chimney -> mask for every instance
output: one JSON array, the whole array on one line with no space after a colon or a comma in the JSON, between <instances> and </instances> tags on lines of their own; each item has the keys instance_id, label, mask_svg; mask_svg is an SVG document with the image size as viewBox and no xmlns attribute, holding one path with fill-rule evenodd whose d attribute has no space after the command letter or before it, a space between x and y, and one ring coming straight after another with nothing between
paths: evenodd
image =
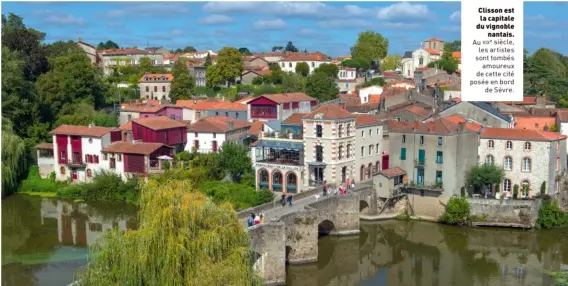
<instances>
[{"instance_id":1,"label":"chimney","mask_svg":"<svg viewBox=\"0 0 568 286\"><path fill-rule=\"evenodd\" d=\"M546 98L544 94L544 93L541 94L536 96L536 107L543 108L545 107L546 103Z\"/></svg>"},{"instance_id":2,"label":"chimney","mask_svg":"<svg viewBox=\"0 0 568 286\"><path fill-rule=\"evenodd\" d=\"M467 131L466 124L466 122L459 122L458 125L458 133L462 133L466 131Z\"/></svg>"}]
</instances>

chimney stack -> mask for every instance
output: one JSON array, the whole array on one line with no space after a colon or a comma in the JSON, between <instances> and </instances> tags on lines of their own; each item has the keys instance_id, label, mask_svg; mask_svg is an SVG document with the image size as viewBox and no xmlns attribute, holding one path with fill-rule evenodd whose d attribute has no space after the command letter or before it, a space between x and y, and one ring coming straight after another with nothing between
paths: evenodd
<instances>
[{"instance_id":1,"label":"chimney stack","mask_svg":"<svg viewBox=\"0 0 568 286\"><path fill-rule=\"evenodd\" d=\"M467 131L466 124L466 122L459 122L458 125L458 130L456 130L460 133L464 133L463 132Z\"/></svg>"}]
</instances>

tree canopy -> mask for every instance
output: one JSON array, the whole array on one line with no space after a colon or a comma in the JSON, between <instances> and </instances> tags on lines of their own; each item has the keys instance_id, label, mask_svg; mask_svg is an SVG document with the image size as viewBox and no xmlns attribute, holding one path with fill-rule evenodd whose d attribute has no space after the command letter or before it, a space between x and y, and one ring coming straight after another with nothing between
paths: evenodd
<instances>
[{"instance_id":1,"label":"tree canopy","mask_svg":"<svg viewBox=\"0 0 568 286\"><path fill-rule=\"evenodd\" d=\"M322 73L326 75L331 78L335 78L334 79L338 78L339 69L337 65L329 63L330 64L324 63L314 70L315 73Z\"/></svg>"},{"instance_id":2,"label":"tree canopy","mask_svg":"<svg viewBox=\"0 0 568 286\"><path fill-rule=\"evenodd\" d=\"M390 71L395 70L401 66L401 57L397 55L390 55L392 56L387 56L382 60L381 65L381 69L385 71Z\"/></svg>"},{"instance_id":3,"label":"tree canopy","mask_svg":"<svg viewBox=\"0 0 568 286\"><path fill-rule=\"evenodd\" d=\"M285 48L285 51L290 52L297 52L299 51L294 45L292 42L293 41L288 41L288 42Z\"/></svg>"},{"instance_id":4,"label":"tree canopy","mask_svg":"<svg viewBox=\"0 0 568 286\"><path fill-rule=\"evenodd\" d=\"M189 99L193 93L193 90L195 86L195 81L191 73L186 67L183 59L178 60L172 68L172 73L173 79L171 83L170 91L169 96L172 102L175 102L180 99Z\"/></svg>"},{"instance_id":5,"label":"tree canopy","mask_svg":"<svg viewBox=\"0 0 568 286\"><path fill-rule=\"evenodd\" d=\"M504 171L500 166L493 164L479 164L472 167L466 174L466 181L468 185L472 186L475 190L479 190L483 187L490 184L498 184L503 181L505 175Z\"/></svg>"},{"instance_id":6,"label":"tree canopy","mask_svg":"<svg viewBox=\"0 0 568 286\"><path fill-rule=\"evenodd\" d=\"M183 49L179 48L174 51L174 53L188 53L197 52L197 50L192 46L187 46Z\"/></svg>"},{"instance_id":7,"label":"tree canopy","mask_svg":"<svg viewBox=\"0 0 568 286\"><path fill-rule=\"evenodd\" d=\"M456 61L452 60L440 59L440 60L428 63L428 67L437 67L444 70L449 74L451 74L455 73L458 69L458 65Z\"/></svg>"},{"instance_id":8,"label":"tree canopy","mask_svg":"<svg viewBox=\"0 0 568 286\"><path fill-rule=\"evenodd\" d=\"M559 103L560 107L568 108L568 58L561 54L546 48L537 49L531 56L525 49L524 58L524 90L525 96L535 96L536 94L543 93L551 100Z\"/></svg>"},{"instance_id":9,"label":"tree canopy","mask_svg":"<svg viewBox=\"0 0 568 286\"><path fill-rule=\"evenodd\" d=\"M245 47L242 47L238 49L239 53L242 55L252 55L252 53L249 49Z\"/></svg>"},{"instance_id":10,"label":"tree canopy","mask_svg":"<svg viewBox=\"0 0 568 286\"><path fill-rule=\"evenodd\" d=\"M449 52L450 54L453 52L457 52L461 51L461 40L453 40L455 41L448 42L444 44L444 52Z\"/></svg>"},{"instance_id":11,"label":"tree canopy","mask_svg":"<svg viewBox=\"0 0 568 286\"><path fill-rule=\"evenodd\" d=\"M385 38L380 33L368 30L363 32L359 33L357 41L353 47L351 47L351 54L353 59L358 58L364 61L370 65L372 61L377 60L383 59L387 55L389 46L389 41Z\"/></svg>"},{"instance_id":12,"label":"tree canopy","mask_svg":"<svg viewBox=\"0 0 568 286\"><path fill-rule=\"evenodd\" d=\"M101 42L98 44L96 49L98 50L113 49L118 49L120 48L119 45L111 40L107 40L106 42Z\"/></svg>"},{"instance_id":13,"label":"tree canopy","mask_svg":"<svg viewBox=\"0 0 568 286\"><path fill-rule=\"evenodd\" d=\"M335 84L335 80L324 73L314 73L307 78L306 87L306 94L317 99L322 102L331 100L336 98L339 94L339 90Z\"/></svg>"},{"instance_id":14,"label":"tree canopy","mask_svg":"<svg viewBox=\"0 0 568 286\"><path fill-rule=\"evenodd\" d=\"M296 64L295 71L296 73L305 77L309 75L310 71L310 67L309 67L308 63L304 62L300 62Z\"/></svg>"},{"instance_id":15,"label":"tree canopy","mask_svg":"<svg viewBox=\"0 0 568 286\"><path fill-rule=\"evenodd\" d=\"M208 66L206 75L208 84L212 86L218 86L226 81L230 85L235 82L235 80L241 76L243 69L243 60L241 55L237 49L232 47L223 47L219 52L217 56L217 60L215 65Z\"/></svg>"},{"instance_id":16,"label":"tree canopy","mask_svg":"<svg viewBox=\"0 0 568 286\"><path fill-rule=\"evenodd\" d=\"M272 48L272 52L281 51L285 50L284 49L284 47L282 46L273 46Z\"/></svg>"},{"instance_id":17,"label":"tree canopy","mask_svg":"<svg viewBox=\"0 0 568 286\"><path fill-rule=\"evenodd\" d=\"M220 166L226 170L229 174L234 182L240 182L242 176L250 171L252 167L252 163L248 153L249 152L248 148L243 145L237 143L232 141L225 141L221 147L219 152L220 156Z\"/></svg>"}]
</instances>

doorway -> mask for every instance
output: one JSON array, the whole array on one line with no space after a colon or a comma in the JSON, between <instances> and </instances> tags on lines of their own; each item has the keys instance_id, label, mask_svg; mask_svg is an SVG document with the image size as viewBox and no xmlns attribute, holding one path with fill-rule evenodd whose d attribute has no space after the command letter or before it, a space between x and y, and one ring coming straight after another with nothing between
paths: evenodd
<instances>
[{"instance_id":1,"label":"doorway","mask_svg":"<svg viewBox=\"0 0 568 286\"><path fill-rule=\"evenodd\" d=\"M346 177L347 167L343 166L345 167L342 167L341 176L341 182L344 183L345 183L347 178Z\"/></svg>"},{"instance_id":2,"label":"doorway","mask_svg":"<svg viewBox=\"0 0 568 286\"><path fill-rule=\"evenodd\" d=\"M73 180L77 180L78 178L78 174L77 169L72 169L72 178Z\"/></svg>"},{"instance_id":3,"label":"doorway","mask_svg":"<svg viewBox=\"0 0 568 286\"><path fill-rule=\"evenodd\" d=\"M424 183L424 169L422 168L418 168L417 171L417 184L419 185L423 185Z\"/></svg>"}]
</instances>

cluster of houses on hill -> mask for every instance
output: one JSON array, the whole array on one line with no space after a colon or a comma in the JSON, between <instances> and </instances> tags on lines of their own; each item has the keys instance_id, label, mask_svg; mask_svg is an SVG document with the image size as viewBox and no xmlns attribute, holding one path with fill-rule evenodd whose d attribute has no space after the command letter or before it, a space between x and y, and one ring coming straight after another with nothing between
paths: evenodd
<instances>
[{"instance_id":1,"label":"cluster of houses on hill","mask_svg":"<svg viewBox=\"0 0 568 286\"><path fill-rule=\"evenodd\" d=\"M559 109L543 95L527 97L521 102L461 102L459 73L451 75L426 65L443 54L443 41L435 38L425 41L425 45L402 59L402 72L386 77L386 85L362 88L356 83L351 91L339 93L336 99L323 103L303 93L267 94L255 97L245 97L233 102L218 98L197 98L169 103L148 98L167 95L169 75L146 75L140 80L142 100L121 106L119 128L62 125L52 131L53 141L37 145L38 163L43 177L55 171L57 180L88 182L101 170L113 170L126 179L134 175L141 176L163 172L167 161L171 161L175 153L183 151L203 153L218 152L224 141L234 141L249 147L258 187L281 192L298 193L320 186L324 183L339 185L347 181L362 182L373 180L375 185L389 193L406 184L448 196L459 194L462 187L466 187L465 173L479 163L497 164L505 170L505 178L499 186L501 191L511 191L515 185L528 185L529 196L536 195L544 182L549 193L558 191L567 166L568 110ZM319 53L284 53L279 52L252 56L245 63L247 71L259 74L267 71L265 63L277 62L283 70L295 69L296 62L309 62L311 72L322 63L336 63L342 59L332 60ZM340 68L338 81L360 80L356 71L348 68ZM187 55L198 62L214 52L208 51ZM103 64L112 57L105 52L101 54Z\"/></svg>"}]
</instances>

